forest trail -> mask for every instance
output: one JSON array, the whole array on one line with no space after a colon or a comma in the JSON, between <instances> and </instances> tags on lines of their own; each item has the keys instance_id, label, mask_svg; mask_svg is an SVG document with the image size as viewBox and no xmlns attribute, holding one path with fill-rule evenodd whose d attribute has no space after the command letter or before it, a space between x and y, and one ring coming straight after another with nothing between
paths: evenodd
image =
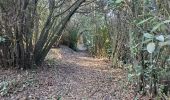
<instances>
[{"instance_id":1,"label":"forest trail","mask_svg":"<svg viewBox=\"0 0 170 100\"><path fill-rule=\"evenodd\" d=\"M20 71L14 70L0 70L0 76L1 82L6 81L12 84L8 90L8 96L0 97L1 100L27 100L26 97L29 100L86 100L132 100L133 93L129 87L126 79L124 71L120 69L111 69L109 61L105 59L99 59L90 57L87 53L83 52L76 52L72 50L65 46L62 46L58 49L51 49L46 59L46 63L44 63L42 67L35 70ZM15 81L10 82L15 79ZM15 83L15 86L12 85Z\"/></svg>"}]
</instances>

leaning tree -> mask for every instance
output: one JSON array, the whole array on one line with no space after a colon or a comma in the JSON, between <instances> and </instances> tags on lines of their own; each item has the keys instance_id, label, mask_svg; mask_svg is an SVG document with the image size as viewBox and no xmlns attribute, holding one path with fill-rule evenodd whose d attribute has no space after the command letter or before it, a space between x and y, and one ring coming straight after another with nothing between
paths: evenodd
<instances>
[{"instance_id":1,"label":"leaning tree","mask_svg":"<svg viewBox=\"0 0 170 100\"><path fill-rule=\"evenodd\" d=\"M0 65L3 67L10 67L8 66L17 67L22 67L26 68L30 67L35 64L36 65L38 65L42 63L53 44L57 41L59 41L62 35L62 32L70 19L76 11L82 4L86 0L0 0ZM46 12L42 14L41 12L45 12L44 11Z\"/></svg>"}]
</instances>

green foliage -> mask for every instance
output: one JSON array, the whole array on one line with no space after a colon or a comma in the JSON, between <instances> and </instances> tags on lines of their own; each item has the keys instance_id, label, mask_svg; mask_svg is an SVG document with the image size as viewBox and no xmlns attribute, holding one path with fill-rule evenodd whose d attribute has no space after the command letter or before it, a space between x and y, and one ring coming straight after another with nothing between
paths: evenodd
<instances>
[{"instance_id":1,"label":"green foliage","mask_svg":"<svg viewBox=\"0 0 170 100\"><path fill-rule=\"evenodd\" d=\"M158 25L155 25L151 31L152 32L156 31L157 29L161 27L161 25L163 25L167 23L170 23L170 20L166 20L162 22L157 24Z\"/></svg>"},{"instance_id":2,"label":"green foliage","mask_svg":"<svg viewBox=\"0 0 170 100\"><path fill-rule=\"evenodd\" d=\"M72 50L77 50L77 46L78 36L78 29L74 28L76 29L73 29L69 31L70 37L69 41L70 39L70 46L69 44L70 48L74 49Z\"/></svg>"},{"instance_id":3,"label":"green foliage","mask_svg":"<svg viewBox=\"0 0 170 100\"><path fill-rule=\"evenodd\" d=\"M57 99L58 100L62 100L60 95Z\"/></svg>"},{"instance_id":4,"label":"green foliage","mask_svg":"<svg viewBox=\"0 0 170 100\"><path fill-rule=\"evenodd\" d=\"M125 0L116 0L115 3L118 4L124 1Z\"/></svg>"},{"instance_id":5,"label":"green foliage","mask_svg":"<svg viewBox=\"0 0 170 100\"><path fill-rule=\"evenodd\" d=\"M88 47L89 52L94 56L99 57L107 57L108 51L110 48L110 41L108 36L108 32L106 27L100 27L102 28L98 28L96 33L90 33L86 34L86 44Z\"/></svg>"},{"instance_id":6,"label":"green foliage","mask_svg":"<svg viewBox=\"0 0 170 100\"><path fill-rule=\"evenodd\" d=\"M169 72L165 71L166 72L161 72L168 69L164 66L166 66L170 65L165 62L167 62L167 58L169 58L169 52L165 51L168 50L169 50L169 39L167 33L163 33L168 29L164 28L164 30L162 30L160 29L162 25L169 23L169 20L167 20L160 22L156 19L151 17L148 18L143 20L135 24L139 27L136 28L141 28L145 26L146 25L148 25L148 28L144 30L139 30L140 33L143 33L143 36L139 36L140 35L136 33L136 35L132 32L130 32L130 40L131 54L132 54L134 59L133 68L129 71L129 75L128 76L129 80L133 80L133 82L138 82L135 84L138 84L140 89L142 86L142 92L144 93L148 91L151 91L147 93L150 94L154 94L155 92L153 91L156 91L160 95L164 92L170 91L168 90L161 92L159 91L162 91L162 86L166 86L165 85L164 83L159 83L163 81L162 77L166 77L167 78L163 78L164 79L167 81L169 80L166 75L164 74ZM153 32L162 32L158 34L157 35L153 34ZM141 57L140 60L136 59L136 56ZM147 30L151 29L150 33L147 32ZM137 36L139 37L135 39L134 37L136 37L137 34ZM160 84L159 86L155 84ZM135 29L132 31L136 31ZM166 85L170 86L167 84L166 84ZM158 76L160 77L159 79ZM142 84L141 82L142 80Z\"/></svg>"},{"instance_id":7,"label":"green foliage","mask_svg":"<svg viewBox=\"0 0 170 100\"><path fill-rule=\"evenodd\" d=\"M164 2L153 0L152 2L149 0L144 1L140 0L135 0L130 3L133 5L130 9L132 10L132 14L127 14L130 19L128 18L126 19L128 23L129 23L127 27L129 28L129 39L130 43L129 47L130 47L132 61L132 65L128 65L128 77L129 81L130 81L137 86L136 91L140 91L140 93L146 94L150 94L151 98L157 95L162 99L168 95L166 94L169 90L168 88L167 90L168 83L165 84L165 82L169 81L167 74L169 69L169 63L168 61L170 52L169 51L170 47L169 33L169 29L168 29L170 21L169 20L169 16L166 14L170 12L162 13L162 10L165 11L170 8L166 7L162 7L167 0ZM152 7L156 9L153 10ZM154 5L154 1L156 2Z\"/></svg>"},{"instance_id":8,"label":"green foliage","mask_svg":"<svg viewBox=\"0 0 170 100\"><path fill-rule=\"evenodd\" d=\"M3 42L5 42L6 39L4 37L0 36L0 43Z\"/></svg>"},{"instance_id":9,"label":"green foliage","mask_svg":"<svg viewBox=\"0 0 170 100\"><path fill-rule=\"evenodd\" d=\"M10 94L11 93L15 93L23 91L25 88L31 85L32 85L34 80L32 79L23 80L21 79L15 79L7 81L2 81L0 84L0 95L2 96L6 96Z\"/></svg>"},{"instance_id":10,"label":"green foliage","mask_svg":"<svg viewBox=\"0 0 170 100\"><path fill-rule=\"evenodd\" d=\"M1 82L0 85L0 92L1 96L3 96L7 94L9 89L8 88L8 84L10 83L6 82Z\"/></svg>"}]
</instances>

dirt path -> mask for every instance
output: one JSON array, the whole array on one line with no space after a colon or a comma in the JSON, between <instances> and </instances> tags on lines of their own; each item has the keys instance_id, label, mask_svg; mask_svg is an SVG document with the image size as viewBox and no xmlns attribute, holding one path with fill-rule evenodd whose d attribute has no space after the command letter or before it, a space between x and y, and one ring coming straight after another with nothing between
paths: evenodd
<instances>
[{"instance_id":1,"label":"dirt path","mask_svg":"<svg viewBox=\"0 0 170 100\"><path fill-rule=\"evenodd\" d=\"M111 69L108 61L104 59L96 59L89 57L87 53L75 52L64 46L59 49L52 49L49 53L46 59L48 63L43 65L42 67L35 70L22 71L14 70L0 70L0 78L1 83L5 82L9 83L7 91L6 96L0 97L0 100L56 100L60 98L63 100L132 100L133 94L130 90L128 86L126 81L125 74L121 69ZM5 84L0 84L0 88L2 86ZM1 91L2 94L2 88Z\"/></svg>"}]
</instances>

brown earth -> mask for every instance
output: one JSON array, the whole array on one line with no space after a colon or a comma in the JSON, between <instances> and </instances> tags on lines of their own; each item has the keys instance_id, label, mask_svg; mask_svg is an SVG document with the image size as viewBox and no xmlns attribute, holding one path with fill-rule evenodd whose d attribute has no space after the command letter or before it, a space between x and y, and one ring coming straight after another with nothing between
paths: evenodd
<instances>
[{"instance_id":1,"label":"brown earth","mask_svg":"<svg viewBox=\"0 0 170 100\"><path fill-rule=\"evenodd\" d=\"M36 69L28 70L25 71L21 70L7 69L9 70L0 69L0 94L1 92L0 100L133 100L134 94L132 90L128 84L125 71L118 69L112 69L110 63L107 59L99 59L90 57L87 53L83 52L76 52L62 45L60 49L52 49L49 53L46 59L46 63L45 63L40 67Z\"/></svg>"}]
</instances>

